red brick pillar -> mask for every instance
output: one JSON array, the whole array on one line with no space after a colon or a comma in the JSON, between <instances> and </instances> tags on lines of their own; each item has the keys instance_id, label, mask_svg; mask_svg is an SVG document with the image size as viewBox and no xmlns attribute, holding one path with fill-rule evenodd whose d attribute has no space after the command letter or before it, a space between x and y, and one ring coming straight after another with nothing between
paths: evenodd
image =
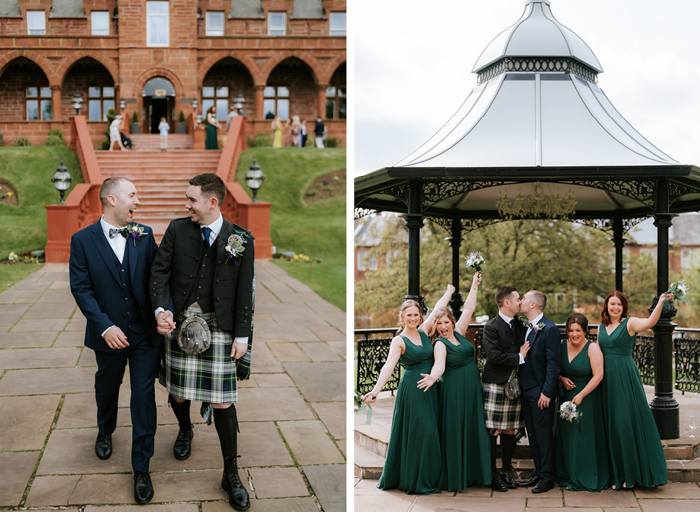
<instances>
[{"instance_id":1,"label":"red brick pillar","mask_svg":"<svg viewBox=\"0 0 700 512\"><path fill-rule=\"evenodd\" d=\"M255 119L263 119L265 114L264 109L264 85L255 85Z\"/></svg>"},{"instance_id":2,"label":"red brick pillar","mask_svg":"<svg viewBox=\"0 0 700 512\"><path fill-rule=\"evenodd\" d=\"M51 85L52 95L52 121L56 122L61 120L61 85Z\"/></svg>"},{"instance_id":3,"label":"red brick pillar","mask_svg":"<svg viewBox=\"0 0 700 512\"><path fill-rule=\"evenodd\" d=\"M328 86L327 84L323 85L319 84L318 87L318 116L325 118L326 106L326 89Z\"/></svg>"}]
</instances>

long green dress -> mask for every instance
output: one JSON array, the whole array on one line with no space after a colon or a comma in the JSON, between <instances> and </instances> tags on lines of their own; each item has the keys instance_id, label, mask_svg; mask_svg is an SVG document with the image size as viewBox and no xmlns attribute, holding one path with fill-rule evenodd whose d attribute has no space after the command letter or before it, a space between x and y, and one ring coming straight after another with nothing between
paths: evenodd
<instances>
[{"instance_id":1,"label":"long green dress","mask_svg":"<svg viewBox=\"0 0 700 512\"><path fill-rule=\"evenodd\" d=\"M432 343L426 334L420 331L422 345L418 346L402 335L406 348L399 360L404 369L397 391L389 443L384 468L377 487L383 490L398 488L409 494L426 494L439 493L438 483L441 460L438 430L438 391L434 385L425 392L417 387L417 382L422 378L420 373L429 374L434 362Z\"/></svg>"},{"instance_id":2,"label":"long green dress","mask_svg":"<svg viewBox=\"0 0 700 512\"><path fill-rule=\"evenodd\" d=\"M466 489L468 483L480 483L486 485L491 484L490 447L489 435L485 427L481 381L475 361L473 345L456 331L454 336L460 344L456 345L444 338L438 338L445 346L447 351L445 371L438 388L440 399L440 431L442 462L442 467L439 484L440 489L459 491Z\"/></svg>"},{"instance_id":3,"label":"long green dress","mask_svg":"<svg viewBox=\"0 0 700 512\"><path fill-rule=\"evenodd\" d=\"M218 150L218 143L217 136L218 130L215 125L211 124L206 124L206 129L205 150ZM212 118L216 123L216 116L212 113Z\"/></svg>"},{"instance_id":4,"label":"long green dress","mask_svg":"<svg viewBox=\"0 0 700 512\"><path fill-rule=\"evenodd\" d=\"M625 318L610 336L603 325L599 327L599 343L604 356L604 377L601 390L610 461L611 477L611 484L615 487L638 485L647 487L667 484L667 467L658 430L649 408L640 376L632 356L637 336L630 336L627 330L627 318Z\"/></svg>"},{"instance_id":5,"label":"long green dress","mask_svg":"<svg viewBox=\"0 0 700 512\"><path fill-rule=\"evenodd\" d=\"M556 481L562 486L574 491L584 490L597 491L604 490L609 486L610 474L601 395L601 384L584 398L578 408L582 415L580 420L572 422L562 419L556 414L555 441L556 467ZM587 343L571 362L569 361L567 341L562 344L562 354L561 375L572 380L576 387L571 390L566 390L559 403L570 401L584 389L593 376L588 351L591 342Z\"/></svg>"}]
</instances>

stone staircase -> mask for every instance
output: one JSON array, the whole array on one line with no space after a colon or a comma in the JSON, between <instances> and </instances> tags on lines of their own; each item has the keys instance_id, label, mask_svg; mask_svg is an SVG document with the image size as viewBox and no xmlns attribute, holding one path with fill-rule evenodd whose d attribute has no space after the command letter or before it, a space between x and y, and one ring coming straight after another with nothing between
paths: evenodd
<instances>
[{"instance_id":1,"label":"stone staircase","mask_svg":"<svg viewBox=\"0 0 700 512\"><path fill-rule=\"evenodd\" d=\"M221 151L215 150L170 149L166 152L162 152L158 149L150 151L144 149L131 151L96 151L97 160L103 177L123 176L132 180L136 187L141 204L135 213L134 220L152 227L157 243L160 241L170 221L186 215L185 204L185 195L190 177L206 172L215 173L221 156ZM140 135L150 144L150 137L158 139L158 135ZM185 135L170 137L191 137Z\"/></svg>"},{"instance_id":2,"label":"stone staircase","mask_svg":"<svg viewBox=\"0 0 700 512\"><path fill-rule=\"evenodd\" d=\"M355 478L374 480L380 477L383 467L387 449L393 413L394 399L388 392L382 392L373 407L372 421L370 425L366 425L366 416L364 411L355 415L354 422L354 474ZM681 435L679 439L663 441L670 482L700 482L700 436L690 438L691 432L684 428L688 423L689 414L700 416L700 395L692 394L674 394L681 407ZM513 466L520 479L530 478L534 467L529 448L527 438L523 438L516 447ZM647 387L648 399L652 398L653 392Z\"/></svg>"},{"instance_id":3,"label":"stone staircase","mask_svg":"<svg viewBox=\"0 0 700 512\"><path fill-rule=\"evenodd\" d=\"M129 136L132 140L134 151L156 151L160 152L160 135L156 134L130 134ZM168 151L173 150L193 150L193 136L185 134L170 134L168 137Z\"/></svg>"}]
</instances>

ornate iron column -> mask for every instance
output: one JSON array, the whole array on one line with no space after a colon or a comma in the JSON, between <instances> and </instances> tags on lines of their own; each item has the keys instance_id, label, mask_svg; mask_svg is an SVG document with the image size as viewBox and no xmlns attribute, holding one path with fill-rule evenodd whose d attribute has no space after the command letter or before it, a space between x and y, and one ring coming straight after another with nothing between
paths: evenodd
<instances>
[{"instance_id":1,"label":"ornate iron column","mask_svg":"<svg viewBox=\"0 0 700 512\"><path fill-rule=\"evenodd\" d=\"M615 218L613 221L613 236L612 240L615 248L615 289L623 293L623 271L624 267L623 258L623 250L626 240L623 236L623 224L621 218Z\"/></svg>"},{"instance_id":2,"label":"ornate iron column","mask_svg":"<svg viewBox=\"0 0 700 512\"><path fill-rule=\"evenodd\" d=\"M424 312L428 311L420 294L420 230L423 226L422 203L422 191L420 182L412 180L409 184L408 213L404 215L406 226L408 230L408 295L404 296L404 300L411 299L418 301Z\"/></svg>"},{"instance_id":3,"label":"ornate iron column","mask_svg":"<svg viewBox=\"0 0 700 512\"><path fill-rule=\"evenodd\" d=\"M655 372L655 395L650 405L661 439L679 439L679 406L673 395L673 348L672 335L675 325L671 321L677 310L667 303L662 311L660 319L654 328L655 336L654 356ZM668 231L672 224L673 214L669 213L669 201L668 180L662 179L658 182L655 206L655 220L654 224L657 228L657 294L661 294L669 288L668 276L669 272L669 235ZM657 304L658 296L653 301L652 308Z\"/></svg>"},{"instance_id":4,"label":"ornate iron column","mask_svg":"<svg viewBox=\"0 0 700 512\"><path fill-rule=\"evenodd\" d=\"M459 291L459 268L460 266L459 249L461 245L461 235L462 229L461 220L458 218L453 218L451 222L451 235L450 242L452 249L452 283L455 288L455 291L449 303L451 309L456 319L459 319L464 300L461 293Z\"/></svg>"}]
</instances>

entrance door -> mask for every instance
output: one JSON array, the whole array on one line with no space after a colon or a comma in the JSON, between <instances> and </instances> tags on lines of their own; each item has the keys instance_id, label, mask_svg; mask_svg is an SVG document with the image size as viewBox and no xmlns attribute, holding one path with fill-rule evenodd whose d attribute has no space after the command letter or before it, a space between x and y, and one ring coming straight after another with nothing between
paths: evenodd
<instances>
[{"instance_id":1,"label":"entrance door","mask_svg":"<svg viewBox=\"0 0 700 512\"><path fill-rule=\"evenodd\" d=\"M158 126L160 123L161 118L165 118L173 133L174 121L173 113L175 102L175 90L171 82L165 78L161 77L156 77L148 81L145 85L142 93L144 101L145 112L147 116L146 125L149 133L154 134L159 134Z\"/></svg>"},{"instance_id":2,"label":"entrance door","mask_svg":"<svg viewBox=\"0 0 700 512\"><path fill-rule=\"evenodd\" d=\"M173 124L169 114L171 109L169 108L170 98L164 97L151 97L150 99L148 111L149 117L149 125L150 133L155 134L159 134L158 126L160 123L161 118L165 118L167 122L172 128Z\"/></svg>"}]
</instances>

